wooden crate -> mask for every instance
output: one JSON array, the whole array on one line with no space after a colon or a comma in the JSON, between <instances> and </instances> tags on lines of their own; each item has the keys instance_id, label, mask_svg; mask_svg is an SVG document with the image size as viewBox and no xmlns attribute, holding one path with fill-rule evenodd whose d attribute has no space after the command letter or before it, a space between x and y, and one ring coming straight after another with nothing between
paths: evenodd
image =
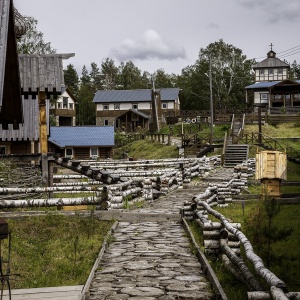
<instances>
[{"instance_id":1,"label":"wooden crate","mask_svg":"<svg viewBox=\"0 0 300 300\"><path fill-rule=\"evenodd\" d=\"M278 151L263 151L256 154L256 170L255 179L259 180L260 179L277 179L286 180L287 178L287 158L285 153Z\"/></svg>"}]
</instances>

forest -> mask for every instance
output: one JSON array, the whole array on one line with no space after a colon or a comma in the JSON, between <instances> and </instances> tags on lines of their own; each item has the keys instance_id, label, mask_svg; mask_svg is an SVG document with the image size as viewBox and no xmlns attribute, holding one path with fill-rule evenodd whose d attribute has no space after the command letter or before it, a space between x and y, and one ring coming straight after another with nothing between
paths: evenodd
<instances>
[{"instance_id":1,"label":"forest","mask_svg":"<svg viewBox=\"0 0 300 300\"><path fill-rule=\"evenodd\" d=\"M65 83L77 99L77 125L95 125L95 105L92 101L97 90L109 90L122 89L126 90L137 89L151 89L154 81L156 88L180 87L181 110L209 110L210 89L209 73L211 69L213 101L216 110L245 110L245 87L254 82L253 66L258 62L254 59L248 58L244 55L242 50L221 39L211 43L205 48L200 48L198 56L193 64L182 69L180 74L168 74L161 68L152 74L145 70L141 70L131 61L122 61L118 66L112 58L107 58L100 62L87 62L83 67L79 75L73 64L69 64L64 68ZM56 53L50 42L44 42L43 33L37 30L38 21L32 17L25 17L28 24L28 29L26 33L18 42L18 52L25 54L39 54ZM289 79L294 80L300 80L300 65L294 60L291 64Z\"/></svg>"}]
</instances>

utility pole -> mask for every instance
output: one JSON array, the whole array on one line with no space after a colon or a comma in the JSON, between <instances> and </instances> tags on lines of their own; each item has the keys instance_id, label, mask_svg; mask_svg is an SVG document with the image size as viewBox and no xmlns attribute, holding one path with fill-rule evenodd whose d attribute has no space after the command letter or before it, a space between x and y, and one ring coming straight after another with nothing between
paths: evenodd
<instances>
[{"instance_id":1,"label":"utility pole","mask_svg":"<svg viewBox=\"0 0 300 300\"><path fill-rule=\"evenodd\" d=\"M211 55L209 55L209 75L210 93L210 120L211 118L210 125L210 145L214 144L213 143L213 128L214 124L213 119L214 118L213 113L213 102L212 85L212 66Z\"/></svg>"}]
</instances>

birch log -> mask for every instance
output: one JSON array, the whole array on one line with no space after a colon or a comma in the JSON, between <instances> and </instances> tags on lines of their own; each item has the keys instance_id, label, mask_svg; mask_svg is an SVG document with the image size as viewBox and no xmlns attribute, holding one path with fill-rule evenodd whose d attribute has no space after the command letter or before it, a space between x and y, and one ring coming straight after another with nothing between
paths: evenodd
<instances>
[{"instance_id":1,"label":"birch log","mask_svg":"<svg viewBox=\"0 0 300 300\"><path fill-rule=\"evenodd\" d=\"M226 254L226 255L236 268L240 271L244 278L251 288L257 291L263 291L262 287L251 272L250 271L244 262L242 258L238 257L230 248L227 244L226 240L225 239L221 239L220 241L220 245L222 252Z\"/></svg>"},{"instance_id":2,"label":"birch log","mask_svg":"<svg viewBox=\"0 0 300 300\"><path fill-rule=\"evenodd\" d=\"M212 209L206 202L202 201L198 201L197 204L202 206L211 214L215 217L219 219L224 227L238 238L244 247L246 256L250 262L252 262L254 267L256 271L267 283L270 287L273 286L286 290L287 288L285 283L281 280L273 273L265 267L262 260L254 251L252 246L250 242L244 234L240 231L232 226L228 219L218 212Z\"/></svg>"},{"instance_id":3,"label":"birch log","mask_svg":"<svg viewBox=\"0 0 300 300\"><path fill-rule=\"evenodd\" d=\"M4 208L31 207L40 207L61 206L77 205L98 204L99 202L99 198L93 197L86 197L82 198L58 198L46 199L20 200L1 200L0 203L0 208Z\"/></svg>"}]
</instances>

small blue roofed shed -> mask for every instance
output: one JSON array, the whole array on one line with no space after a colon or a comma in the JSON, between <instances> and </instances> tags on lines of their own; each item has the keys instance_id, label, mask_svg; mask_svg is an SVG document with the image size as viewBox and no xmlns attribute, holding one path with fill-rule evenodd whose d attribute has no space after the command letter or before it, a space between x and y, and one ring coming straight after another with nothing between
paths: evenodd
<instances>
[{"instance_id":1,"label":"small blue roofed shed","mask_svg":"<svg viewBox=\"0 0 300 300\"><path fill-rule=\"evenodd\" d=\"M110 158L111 152L114 145L114 127L110 126L106 126L102 127L98 126L63 126L59 127L50 127L49 147L49 151L62 156L67 156L71 158L82 159L99 158L103 159Z\"/></svg>"}]
</instances>

